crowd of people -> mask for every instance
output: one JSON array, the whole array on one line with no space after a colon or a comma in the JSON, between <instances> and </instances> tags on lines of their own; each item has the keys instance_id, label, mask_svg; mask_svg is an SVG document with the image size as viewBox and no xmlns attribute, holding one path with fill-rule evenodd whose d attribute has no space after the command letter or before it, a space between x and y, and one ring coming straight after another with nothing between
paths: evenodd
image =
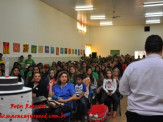
<instances>
[{"instance_id":1,"label":"crowd of people","mask_svg":"<svg viewBox=\"0 0 163 122\"><path fill-rule=\"evenodd\" d=\"M54 95L57 96L59 102L64 103L64 107L60 108L56 108L48 109L47 113L60 115L61 113L65 113L73 109L77 109L77 114L76 119L80 121L87 119L88 111L91 105L98 104L103 104L107 105L109 109L111 104L113 103L113 112L112 117L115 118L118 104L118 97L121 96L118 90L119 84L120 79L125 69L131 62L135 61L133 56L128 55L124 55L126 56L120 55L111 56L105 57L99 57L97 61L92 58L88 58L82 57L80 61L76 61L72 62L73 61L63 62L59 61L54 63L53 61L51 65L40 63L36 64L31 55L28 55L28 57L25 61L23 56L20 56L18 62L15 62L11 71L10 76L17 76L19 81L24 83L24 86L31 87L32 89L32 97L46 96L46 98L51 97ZM2 58L3 54L0 54L0 76L5 76L5 62ZM73 100L73 108L71 103Z\"/></svg>"}]
</instances>

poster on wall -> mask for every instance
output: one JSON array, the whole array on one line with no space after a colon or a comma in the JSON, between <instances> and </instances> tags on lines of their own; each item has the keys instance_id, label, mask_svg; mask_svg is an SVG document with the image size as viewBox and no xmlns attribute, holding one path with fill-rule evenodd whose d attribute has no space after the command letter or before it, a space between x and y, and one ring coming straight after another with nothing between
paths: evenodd
<instances>
[{"instance_id":1,"label":"poster on wall","mask_svg":"<svg viewBox=\"0 0 163 122\"><path fill-rule=\"evenodd\" d=\"M74 54L74 49L72 49L72 54Z\"/></svg>"},{"instance_id":2,"label":"poster on wall","mask_svg":"<svg viewBox=\"0 0 163 122\"><path fill-rule=\"evenodd\" d=\"M60 48L60 54L63 54L64 50L64 48Z\"/></svg>"},{"instance_id":3,"label":"poster on wall","mask_svg":"<svg viewBox=\"0 0 163 122\"><path fill-rule=\"evenodd\" d=\"M3 54L9 54L9 42L3 42Z\"/></svg>"},{"instance_id":4,"label":"poster on wall","mask_svg":"<svg viewBox=\"0 0 163 122\"><path fill-rule=\"evenodd\" d=\"M28 53L29 51L29 44L23 44L23 51L24 53Z\"/></svg>"},{"instance_id":5,"label":"poster on wall","mask_svg":"<svg viewBox=\"0 0 163 122\"><path fill-rule=\"evenodd\" d=\"M13 43L13 52L20 52L20 43Z\"/></svg>"},{"instance_id":6,"label":"poster on wall","mask_svg":"<svg viewBox=\"0 0 163 122\"><path fill-rule=\"evenodd\" d=\"M83 55L83 50L80 50L80 54Z\"/></svg>"},{"instance_id":7,"label":"poster on wall","mask_svg":"<svg viewBox=\"0 0 163 122\"><path fill-rule=\"evenodd\" d=\"M80 55L80 49L78 49L78 55Z\"/></svg>"},{"instance_id":8,"label":"poster on wall","mask_svg":"<svg viewBox=\"0 0 163 122\"><path fill-rule=\"evenodd\" d=\"M67 48L64 48L64 54L67 54Z\"/></svg>"},{"instance_id":9,"label":"poster on wall","mask_svg":"<svg viewBox=\"0 0 163 122\"><path fill-rule=\"evenodd\" d=\"M35 45L31 45L31 53L37 53L37 46Z\"/></svg>"},{"instance_id":10,"label":"poster on wall","mask_svg":"<svg viewBox=\"0 0 163 122\"><path fill-rule=\"evenodd\" d=\"M77 56L77 49L75 49L75 53Z\"/></svg>"},{"instance_id":11,"label":"poster on wall","mask_svg":"<svg viewBox=\"0 0 163 122\"><path fill-rule=\"evenodd\" d=\"M83 56L85 54L85 50L83 50Z\"/></svg>"},{"instance_id":12,"label":"poster on wall","mask_svg":"<svg viewBox=\"0 0 163 122\"><path fill-rule=\"evenodd\" d=\"M43 53L43 46L42 45L38 45L38 53Z\"/></svg>"},{"instance_id":13,"label":"poster on wall","mask_svg":"<svg viewBox=\"0 0 163 122\"><path fill-rule=\"evenodd\" d=\"M59 55L59 47L56 47L56 55Z\"/></svg>"},{"instance_id":14,"label":"poster on wall","mask_svg":"<svg viewBox=\"0 0 163 122\"><path fill-rule=\"evenodd\" d=\"M51 54L54 54L54 47L51 47Z\"/></svg>"},{"instance_id":15,"label":"poster on wall","mask_svg":"<svg viewBox=\"0 0 163 122\"><path fill-rule=\"evenodd\" d=\"M0 52L1 50L1 40L0 42Z\"/></svg>"},{"instance_id":16,"label":"poster on wall","mask_svg":"<svg viewBox=\"0 0 163 122\"><path fill-rule=\"evenodd\" d=\"M68 54L71 54L71 48L68 49Z\"/></svg>"},{"instance_id":17,"label":"poster on wall","mask_svg":"<svg viewBox=\"0 0 163 122\"><path fill-rule=\"evenodd\" d=\"M45 53L49 53L49 46L45 46Z\"/></svg>"}]
</instances>

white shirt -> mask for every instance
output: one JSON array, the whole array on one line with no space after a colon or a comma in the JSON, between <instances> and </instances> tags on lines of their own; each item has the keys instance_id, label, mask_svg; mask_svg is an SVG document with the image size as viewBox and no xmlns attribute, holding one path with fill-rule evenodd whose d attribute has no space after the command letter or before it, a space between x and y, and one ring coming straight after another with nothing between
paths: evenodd
<instances>
[{"instance_id":1,"label":"white shirt","mask_svg":"<svg viewBox=\"0 0 163 122\"><path fill-rule=\"evenodd\" d=\"M112 91L112 94L115 93L115 92L117 88L117 84L115 79L111 80L113 79L104 79L103 84L103 89L104 89L106 93L110 90Z\"/></svg>"},{"instance_id":2,"label":"white shirt","mask_svg":"<svg viewBox=\"0 0 163 122\"><path fill-rule=\"evenodd\" d=\"M127 110L133 112L137 113L141 115L150 115L148 116L155 115L163 115L163 62L162 57L156 54L151 54L144 59L130 64L125 71L120 81L120 83L119 90L122 95L124 95L128 96L128 105Z\"/></svg>"}]
</instances>

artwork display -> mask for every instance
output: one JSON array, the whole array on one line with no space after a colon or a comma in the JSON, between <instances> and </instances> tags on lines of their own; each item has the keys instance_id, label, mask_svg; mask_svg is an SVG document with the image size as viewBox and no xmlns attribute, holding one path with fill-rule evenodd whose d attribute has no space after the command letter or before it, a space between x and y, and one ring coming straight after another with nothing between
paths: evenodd
<instances>
[{"instance_id":1,"label":"artwork display","mask_svg":"<svg viewBox=\"0 0 163 122\"><path fill-rule=\"evenodd\" d=\"M54 47L51 47L51 54L54 54Z\"/></svg>"},{"instance_id":2,"label":"artwork display","mask_svg":"<svg viewBox=\"0 0 163 122\"><path fill-rule=\"evenodd\" d=\"M3 42L3 54L9 54L9 42Z\"/></svg>"},{"instance_id":3,"label":"artwork display","mask_svg":"<svg viewBox=\"0 0 163 122\"><path fill-rule=\"evenodd\" d=\"M59 55L59 47L56 47L56 55Z\"/></svg>"},{"instance_id":4,"label":"artwork display","mask_svg":"<svg viewBox=\"0 0 163 122\"><path fill-rule=\"evenodd\" d=\"M13 43L13 52L20 52L20 43Z\"/></svg>"},{"instance_id":5,"label":"artwork display","mask_svg":"<svg viewBox=\"0 0 163 122\"><path fill-rule=\"evenodd\" d=\"M45 53L49 53L49 46L45 46Z\"/></svg>"},{"instance_id":6,"label":"artwork display","mask_svg":"<svg viewBox=\"0 0 163 122\"><path fill-rule=\"evenodd\" d=\"M42 45L38 45L38 53L43 53L43 46Z\"/></svg>"},{"instance_id":7,"label":"artwork display","mask_svg":"<svg viewBox=\"0 0 163 122\"><path fill-rule=\"evenodd\" d=\"M37 46L35 45L31 45L31 53L37 53Z\"/></svg>"},{"instance_id":8,"label":"artwork display","mask_svg":"<svg viewBox=\"0 0 163 122\"><path fill-rule=\"evenodd\" d=\"M29 51L29 44L23 44L23 51L24 53L28 53Z\"/></svg>"}]
</instances>

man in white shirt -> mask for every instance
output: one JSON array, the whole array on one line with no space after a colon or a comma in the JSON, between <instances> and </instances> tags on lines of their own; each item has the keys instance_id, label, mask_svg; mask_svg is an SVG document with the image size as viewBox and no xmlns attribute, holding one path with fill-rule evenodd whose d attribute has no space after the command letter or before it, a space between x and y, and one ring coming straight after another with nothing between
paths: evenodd
<instances>
[{"instance_id":1,"label":"man in white shirt","mask_svg":"<svg viewBox=\"0 0 163 122\"><path fill-rule=\"evenodd\" d=\"M129 65L125 71L120 81L120 83L119 90L121 94L127 96L128 98L128 103L126 115L127 119L127 122L163 122L163 62L162 58L163 42L161 38L157 35L152 35L147 38L147 39L145 43L145 49L147 56L146 58L139 61L137 61Z\"/></svg>"}]
</instances>

